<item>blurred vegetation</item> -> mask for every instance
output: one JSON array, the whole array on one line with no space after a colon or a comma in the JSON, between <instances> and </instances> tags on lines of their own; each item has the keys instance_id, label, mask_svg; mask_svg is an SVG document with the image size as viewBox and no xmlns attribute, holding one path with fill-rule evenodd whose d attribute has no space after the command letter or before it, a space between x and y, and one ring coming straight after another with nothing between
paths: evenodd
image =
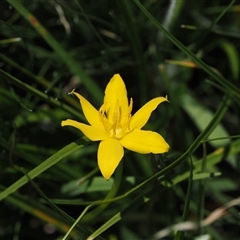
<instances>
[{"instance_id":1,"label":"blurred vegetation","mask_svg":"<svg viewBox=\"0 0 240 240\"><path fill-rule=\"evenodd\" d=\"M200 239L238 240L240 233L239 208L235 206L206 226L201 226L201 222L214 210L239 196L240 180L240 139L240 90L239 86L240 26L240 4L236 1L207 0L195 1L173 0L149 0L83 1L77 0L41 1L8 0L1 1L0 10L0 207L0 239L26 240L31 239L102 239L117 240L160 239L159 231L174 224L190 221L200 225L195 229L170 230L165 239ZM154 112L145 128L159 132L171 146L171 150L165 155L142 155L126 151L123 160L123 174L120 186L113 185L115 176L107 182L100 174L96 161L98 143L85 141L81 132L70 127L61 128L61 121L69 118L86 122L77 100L67 94L74 88L85 97L97 108L101 107L105 86L115 73L120 73L134 102L133 112L154 97L168 95L169 103L162 104Z\"/></svg>"}]
</instances>

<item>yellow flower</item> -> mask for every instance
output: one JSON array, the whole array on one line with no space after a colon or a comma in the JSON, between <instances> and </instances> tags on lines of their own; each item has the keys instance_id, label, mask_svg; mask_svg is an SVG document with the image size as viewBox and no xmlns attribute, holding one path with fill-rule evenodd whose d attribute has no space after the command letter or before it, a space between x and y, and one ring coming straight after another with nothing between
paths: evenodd
<instances>
[{"instance_id":1,"label":"yellow flower","mask_svg":"<svg viewBox=\"0 0 240 240\"><path fill-rule=\"evenodd\" d=\"M147 122L153 110L161 103L168 100L166 99L168 98L160 97L155 98L148 102L132 116L131 114L133 103L132 99L128 101L126 88L124 82L119 74L115 74L107 85L103 104L98 111L82 96L73 90L72 92L80 101L83 113L90 125L88 125L69 119L62 121L61 126L69 125L78 129L88 138L93 141L101 141L98 148L98 164L103 177L108 180L116 169L124 154L124 148L143 154L151 153L155 153L155 154L167 152L169 150L169 146L160 134L150 131L140 130Z\"/></svg>"}]
</instances>

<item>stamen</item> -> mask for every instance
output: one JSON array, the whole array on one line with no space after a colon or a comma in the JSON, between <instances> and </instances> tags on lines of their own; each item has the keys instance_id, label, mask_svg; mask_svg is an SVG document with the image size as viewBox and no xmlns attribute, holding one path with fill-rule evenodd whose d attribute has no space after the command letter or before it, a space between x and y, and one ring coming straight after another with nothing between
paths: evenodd
<instances>
[{"instance_id":1,"label":"stamen","mask_svg":"<svg viewBox=\"0 0 240 240\"><path fill-rule=\"evenodd\" d=\"M132 98L130 98L130 102L128 110L129 116L131 114L133 106L133 102Z\"/></svg>"},{"instance_id":2,"label":"stamen","mask_svg":"<svg viewBox=\"0 0 240 240\"><path fill-rule=\"evenodd\" d=\"M102 123L107 132L109 133L112 127L107 118L105 112L106 114L105 108L105 104L104 104L100 107L99 112L100 120Z\"/></svg>"},{"instance_id":3,"label":"stamen","mask_svg":"<svg viewBox=\"0 0 240 240\"><path fill-rule=\"evenodd\" d=\"M128 115L126 116L125 117L124 121L122 125L122 128L121 135L124 135L124 133L127 133L125 132L130 130L130 126L131 118L132 117L131 113L133 106L133 101L131 97L130 102L128 109Z\"/></svg>"}]
</instances>

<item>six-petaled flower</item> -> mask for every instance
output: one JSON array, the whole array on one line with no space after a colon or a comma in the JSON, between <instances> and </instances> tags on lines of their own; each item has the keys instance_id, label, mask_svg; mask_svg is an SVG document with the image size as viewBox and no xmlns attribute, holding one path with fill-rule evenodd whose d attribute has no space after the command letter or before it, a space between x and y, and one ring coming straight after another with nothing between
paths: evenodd
<instances>
[{"instance_id":1,"label":"six-petaled flower","mask_svg":"<svg viewBox=\"0 0 240 240\"><path fill-rule=\"evenodd\" d=\"M105 179L109 179L115 170L124 155L124 148L143 154L152 153L157 154L166 152L169 150L169 146L161 135L156 132L141 130L141 129L147 122L153 110L161 103L168 100L164 97L157 97L149 101L132 116L131 114L133 103L132 98L128 100L126 88L124 82L119 74L115 74L106 87L104 100L102 105L99 110L95 109L85 98L73 90L71 93L75 95L79 100L84 114L87 120L90 125L85 124L69 119L62 121L61 125L64 126L69 125L78 129L88 138L93 141L100 141L98 149L98 164L102 174Z\"/></svg>"}]
</instances>

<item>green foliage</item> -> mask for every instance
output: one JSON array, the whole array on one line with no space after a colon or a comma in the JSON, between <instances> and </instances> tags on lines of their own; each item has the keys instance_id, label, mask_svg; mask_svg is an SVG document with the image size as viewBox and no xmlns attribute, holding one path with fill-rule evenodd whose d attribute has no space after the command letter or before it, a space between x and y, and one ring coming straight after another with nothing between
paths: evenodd
<instances>
[{"instance_id":1,"label":"green foliage","mask_svg":"<svg viewBox=\"0 0 240 240\"><path fill-rule=\"evenodd\" d=\"M0 239L107 239L111 240L160 239L164 228L166 239L220 239L239 239L239 224L238 201L227 203L239 196L240 110L240 96L239 79L240 65L239 4L235 1L150 1L146 0L88 1L34 1L8 0L2 2L0 8L0 185ZM120 73L128 89L128 96L133 98L133 112L154 97L168 95L169 103L162 104L152 115L147 128L160 133L170 145L170 151L163 155L141 155L125 150L124 158L113 177L107 182L101 175L97 166L97 142L89 142L80 131L69 127L61 128L61 121L70 118L82 122L86 122L78 101L68 94L74 88L97 108L101 106L106 84L115 73ZM206 217L223 204L227 210L225 216L221 215L206 225Z\"/></svg>"}]
</instances>

